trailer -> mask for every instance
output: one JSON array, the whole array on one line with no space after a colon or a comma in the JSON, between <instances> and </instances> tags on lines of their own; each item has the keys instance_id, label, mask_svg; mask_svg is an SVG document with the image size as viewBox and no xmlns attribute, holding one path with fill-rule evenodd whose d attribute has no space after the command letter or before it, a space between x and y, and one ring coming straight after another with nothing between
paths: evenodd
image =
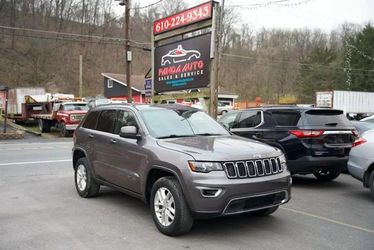
<instances>
[{"instance_id":1,"label":"trailer","mask_svg":"<svg viewBox=\"0 0 374 250\"><path fill-rule=\"evenodd\" d=\"M37 114L41 112L41 107L40 103L47 102L50 100L50 95L46 94L46 93L44 88L16 88L12 89L9 89L8 94L8 118L13 120L17 123L21 121L26 121L30 119L32 114Z\"/></svg>"},{"instance_id":2,"label":"trailer","mask_svg":"<svg viewBox=\"0 0 374 250\"><path fill-rule=\"evenodd\" d=\"M346 113L365 114L374 114L374 92L369 92L347 91L343 91L333 90L335 91L330 91L316 92L316 107L325 108L332 108L342 110Z\"/></svg>"}]
</instances>

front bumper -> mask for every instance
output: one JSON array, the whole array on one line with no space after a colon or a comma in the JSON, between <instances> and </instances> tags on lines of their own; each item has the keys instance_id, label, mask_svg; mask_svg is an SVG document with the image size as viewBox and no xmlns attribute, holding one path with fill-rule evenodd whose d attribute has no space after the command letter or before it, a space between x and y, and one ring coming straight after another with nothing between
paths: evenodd
<instances>
[{"instance_id":1,"label":"front bumper","mask_svg":"<svg viewBox=\"0 0 374 250\"><path fill-rule=\"evenodd\" d=\"M347 169L348 156L340 157L328 156L330 157L321 157L305 156L295 160L288 160L287 163L289 169L292 174L309 174L313 173L316 168L325 167L333 167L341 170L342 171L346 171Z\"/></svg>"},{"instance_id":2,"label":"front bumper","mask_svg":"<svg viewBox=\"0 0 374 250\"><path fill-rule=\"evenodd\" d=\"M291 186L292 180L289 172L285 171L281 173L267 176L251 178L233 179L228 179L224 171L220 171L206 173L191 173L191 177L192 182L187 183L187 193L186 197L189 202L190 208L195 217L214 217L253 211L281 205L289 201L291 197Z\"/></svg>"},{"instance_id":3,"label":"front bumper","mask_svg":"<svg viewBox=\"0 0 374 250\"><path fill-rule=\"evenodd\" d=\"M65 124L66 130L76 130L76 128L77 128L79 124Z\"/></svg>"}]
</instances>

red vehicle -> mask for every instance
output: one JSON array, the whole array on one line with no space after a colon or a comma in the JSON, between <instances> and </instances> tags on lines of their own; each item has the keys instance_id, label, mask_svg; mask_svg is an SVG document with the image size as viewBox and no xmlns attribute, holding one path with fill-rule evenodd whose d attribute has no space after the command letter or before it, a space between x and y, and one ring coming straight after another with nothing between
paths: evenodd
<instances>
[{"instance_id":1,"label":"red vehicle","mask_svg":"<svg viewBox=\"0 0 374 250\"><path fill-rule=\"evenodd\" d=\"M51 113L40 112L42 114L36 114L32 115L33 118L38 120L39 128L41 132L49 132L52 126L60 129L61 136L66 137L74 131L89 109L87 103L83 102L57 102L51 103L52 107ZM48 110L48 106L43 106L44 109Z\"/></svg>"}]
</instances>

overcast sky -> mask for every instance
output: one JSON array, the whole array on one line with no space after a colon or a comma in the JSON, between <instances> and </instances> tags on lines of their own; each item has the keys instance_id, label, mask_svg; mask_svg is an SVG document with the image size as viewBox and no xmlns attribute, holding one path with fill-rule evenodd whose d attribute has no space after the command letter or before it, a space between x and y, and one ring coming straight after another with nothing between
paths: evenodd
<instances>
[{"instance_id":1,"label":"overcast sky","mask_svg":"<svg viewBox=\"0 0 374 250\"><path fill-rule=\"evenodd\" d=\"M319 28L327 32L338 27L341 24L347 22L363 25L369 22L374 23L374 0L292 0L279 4L274 4L267 6L253 9L253 4L273 2L275 0L226 0L225 4L228 8L230 5L241 6L236 8L241 17L241 22L251 24L256 30L262 27L271 28L302 28L306 27L311 28ZM190 3L191 6L208 1L205 0L185 0L186 3ZM132 0L143 5L150 3L157 2L157 0ZM292 4L294 3L302 3L298 6L288 6L285 4Z\"/></svg>"}]
</instances>

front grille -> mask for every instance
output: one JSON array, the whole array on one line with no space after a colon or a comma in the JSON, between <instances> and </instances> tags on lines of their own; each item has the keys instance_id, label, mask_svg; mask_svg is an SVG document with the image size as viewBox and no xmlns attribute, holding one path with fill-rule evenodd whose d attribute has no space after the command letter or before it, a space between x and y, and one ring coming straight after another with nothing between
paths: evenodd
<instances>
[{"instance_id":1,"label":"front grille","mask_svg":"<svg viewBox=\"0 0 374 250\"><path fill-rule=\"evenodd\" d=\"M224 169L228 178L232 179L233 178L250 178L263 176L267 176L277 174L283 172L283 170L279 158L267 158L269 159L253 160L244 161L226 162L223 163Z\"/></svg>"},{"instance_id":2,"label":"front grille","mask_svg":"<svg viewBox=\"0 0 374 250\"><path fill-rule=\"evenodd\" d=\"M84 117L86 115L82 114L84 115L72 115L70 116L72 120L81 121Z\"/></svg>"},{"instance_id":3,"label":"front grille","mask_svg":"<svg viewBox=\"0 0 374 250\"><path fill-rule=\"evenodd\" d=\"M271 207L283 204L284 203L288 200L288 195L286 191L281 191L283 192L279 192L268 194L258 195L256 196L238 199L231 200L227 206L226 207L223 213L226 214L232 214L245 212L252 211L268 207Z\"/></svg>"}]
</instances>

